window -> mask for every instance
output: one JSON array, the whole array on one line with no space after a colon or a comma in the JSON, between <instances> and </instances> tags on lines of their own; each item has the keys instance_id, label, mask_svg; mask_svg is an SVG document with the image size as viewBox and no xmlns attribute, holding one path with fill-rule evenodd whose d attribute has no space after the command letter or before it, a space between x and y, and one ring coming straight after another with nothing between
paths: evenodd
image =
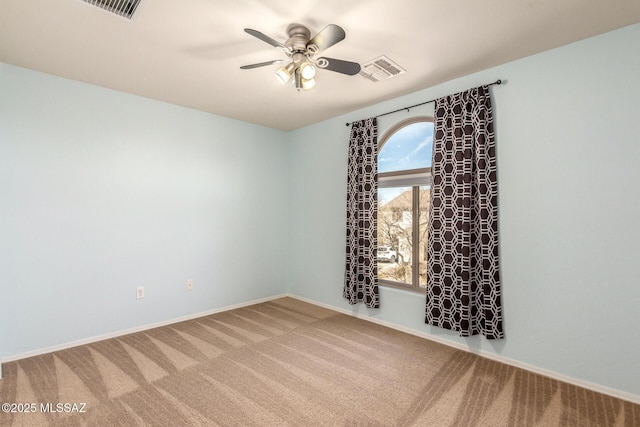
<instances>
[{"instance_id":1,"label":"window","mask_svg":"<svg viewBox=\"0 0 640 427\"><path fill-rule=\"evenodd\" d=\"M379 284L416 290L426 290L427 233L430 193L430 184L433 143L433 121L429 118L416 118L401 123L392 129L381 139L378 157L378 251L377 255Z\"/></svg>"}]
</instances>

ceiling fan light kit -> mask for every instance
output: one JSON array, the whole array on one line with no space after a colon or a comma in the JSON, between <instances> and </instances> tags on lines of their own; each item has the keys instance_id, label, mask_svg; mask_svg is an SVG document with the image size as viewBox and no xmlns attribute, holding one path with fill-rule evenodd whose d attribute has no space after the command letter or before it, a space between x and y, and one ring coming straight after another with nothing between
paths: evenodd
<instances>
[{"instance_id":1,"label":"ceiling fan light kit","mask_svg":"<svg viewBox=\"0 0 640 427\"><path fill-rule=\"evenodd\" d=\"M276 79L282 84L286 84L290 80L292 75L294 75L294 84L297 90L307 90L312 88L315 86L315 82L314 78L316 71L315 67L311 61L300 53L294 53L291 62L277 70L275 74Z\"/></svg>"},{"instance_id":2,"label":"ceiling fan light kit","mask_svg":"<svg viewBox=\"0 0 640 427\"><path fill-rule=\"evenodd\" d=\"M276 79L284 85L292 80L294 86L298 91L312 89L316 84L315 78L317 69L325 69L347 75L355 75L359 73L361 68L359 64L353 62L323 57L316 58L317 54L341 41L345 38L345 31L340 27L333 24L328 25L311 39L309 29L300 24L290 24L287 30L289 39L283 44L256 30L245 28L245 32L271 45L284 52L288 58L288 63L278 69L275 73ZM282 59L241 66L240 69L250 69L282 63Z\"/></svg>"}]
</instances>

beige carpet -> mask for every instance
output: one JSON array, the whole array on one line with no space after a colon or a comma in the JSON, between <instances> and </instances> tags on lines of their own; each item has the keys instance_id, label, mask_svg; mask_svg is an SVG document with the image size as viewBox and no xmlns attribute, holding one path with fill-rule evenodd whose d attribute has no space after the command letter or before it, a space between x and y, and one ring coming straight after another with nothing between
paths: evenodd
<instances>
[{"instance_id":1,"label":"beige carpet","mask_svg":"<svg viewBox=\"0 0 640 427\"><path fill-rule=\"evenodd\" d=\"M5 364L4 379L0 381L0 401L27 405L34 413L0 413L1 426L75 425L124 426L146 425L163 426L199 425L242 426L530 426L640 426L640 406L563 383L290 298L284 298L160 328Z\"/></svg>"}]
</instances>

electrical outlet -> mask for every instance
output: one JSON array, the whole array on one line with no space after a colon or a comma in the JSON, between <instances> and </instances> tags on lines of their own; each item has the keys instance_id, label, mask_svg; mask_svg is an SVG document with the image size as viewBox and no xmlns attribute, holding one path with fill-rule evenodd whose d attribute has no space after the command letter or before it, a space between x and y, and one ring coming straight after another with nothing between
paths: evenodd
<instances>
[{"instance_id":1,"label":"electrical outlet","mask_svg":"<svg viewBox=\"0 0 640 427\"><path fill-rule=\"evenodd\" d=\"M145 294L144 289L144 287L137 287L136 292L136 299L140 299L144 298Z\"/></svg>"},{"instance_id":2,"label":"electrical outlet","mask_svg":"<svg viewBox=\"0 0 640 427\"><path fill-rule=\"evenodd\" d=\"M193 280L189 279L186 283L186 287L187 291L191 291L193 288Z\"/></svg>"}]
</instances>

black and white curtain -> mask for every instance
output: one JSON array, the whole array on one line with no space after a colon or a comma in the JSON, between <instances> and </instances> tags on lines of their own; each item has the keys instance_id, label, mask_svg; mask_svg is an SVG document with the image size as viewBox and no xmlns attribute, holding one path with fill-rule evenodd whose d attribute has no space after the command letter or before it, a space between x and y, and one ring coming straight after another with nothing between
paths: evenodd
<instances>
[{"instance_id":1,"label":"black and white curtain","mask_svg":"<svg viewBox=\"0 0 640 427\"><path fill-rule=\"evenodd\" d=\"M492 107L488 86L483 86L436 100L431 197L428 236L426 323L460 332L461 337L481 334L490 339L503 338L503 332L498 250L498 218L495 144Z\"/></svg>"},{"instance_id":2,"label":"black and white curtain","mask_svg":"<svg viewBox=\"0 0 640 427\"><path fill-rule=\"evenodd\" d=\"M351 305L364 301L365 306L372 308L379 308L379 302L376 255L377 245L377 122L375 118L369 118L352 124L348 153L346 259L345 279L343 295Z\"/></svg>"}]
</instances>

